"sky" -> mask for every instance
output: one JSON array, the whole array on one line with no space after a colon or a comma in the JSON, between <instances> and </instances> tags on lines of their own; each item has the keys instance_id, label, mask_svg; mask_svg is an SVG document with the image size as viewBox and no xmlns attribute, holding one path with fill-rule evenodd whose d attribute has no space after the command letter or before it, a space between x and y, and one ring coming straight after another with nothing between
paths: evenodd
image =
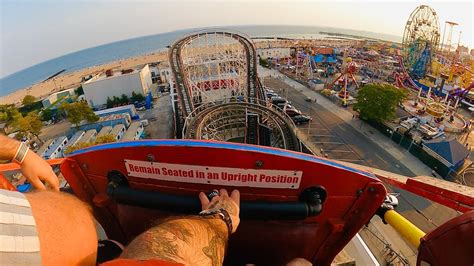
<instances>
[{"instance_id":1,"label":"sky","mask_svg":"<svg viewBox=\"0 0 474 266\"><path fill-rule=\"evenodd\" d=\"M473 1L405 1L401 0L359 1L320 1L316 0L306 1L240 0L236 1L224 0L215 1L149 0L0 0L0 77L4 77L18 71L44 61L76 51L120 40L188 28L239 25L298 25L321 26L370 31L402 36L405 24L410 14L418 5L425 4L435 9L439 17L441 35L444 30L444 22L447 20L459 23L453 30L453 42L457 43L460 29L462 31L461 44L474 49L473 33Z\"/></svg>"}]
</instances>

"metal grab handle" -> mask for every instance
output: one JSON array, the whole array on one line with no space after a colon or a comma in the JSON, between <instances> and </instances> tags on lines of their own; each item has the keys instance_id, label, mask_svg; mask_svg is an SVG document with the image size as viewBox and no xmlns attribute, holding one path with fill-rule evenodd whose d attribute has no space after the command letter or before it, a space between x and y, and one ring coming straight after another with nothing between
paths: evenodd
<instances>
[{"instance_id":1,"label":"metal grab handle","mask_svg":"<svg viewBox=\"0 0 474 266\"><path fill-rule=\"evenodd\" d=\"M259 201L240 201L240 216L242 219L255 220L303 220L309 217L318 215L322 210L322 204L326 197L324 188L318 187L311 187L302 192L299 202L281 202ZM134 189L125 184L118 184L112 181L107 188L107 194L118 203L181 213L192 214L198 214L201 210L201 205L197 196L190 196L176 195L153 191Z\"/></svg>"}]
</instances>

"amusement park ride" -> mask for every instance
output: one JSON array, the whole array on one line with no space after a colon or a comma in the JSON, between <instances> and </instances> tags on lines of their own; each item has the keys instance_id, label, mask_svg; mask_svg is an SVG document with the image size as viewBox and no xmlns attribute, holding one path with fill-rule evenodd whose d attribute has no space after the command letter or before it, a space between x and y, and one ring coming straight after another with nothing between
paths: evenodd
<instances>
[{"instance_id":1,"label":"amusement park ride","mask_svg":"<svg viewBox=\"0 0 474 266\"><path fill-rule=\"evenodd\" d=\"M335 78L333 82L329 84L328 88L330 88L335 84L341 85L342 87L338 94L338 98L342 99L342 104L343 106L347 106L350 96L347 87L351 80L354 83L356 88L359 88L359 85L357 81L354 76L354 74L357 70L357 66L355 62L353 62L351 57L344 57L342 68L342 72Z\"/></svg>"},{"instance_id":2,"label":"amusement park ride","mask_svg":"<svg viewBox=\"0 0 474 266\"><path fill-rule=\"evenodd\" d=\"M415 115L429 116L434 124L440 127L445 119L449 120L445 125L447 130L460 131L467 127L467 123L461 116L456 113L460 101L467 95L474 85L472 73L474 72L474 65L472 61L470 68L462 64L457 54L439 50L440 44L440 29L437 14L431 7L422 4L412 12L406 24L403 39L401 56L399 57L400 71L395 73L395 82L398 87L414 89L417 93L417 97L414 101L410 100L403 104L406 110Z\"/></svg>"},{"instance_id":3,"label":"amusement park ride","mask_svg":"<svg viewBox=\"0 0 474 266\"><path fill-rule=\"evenodd\" d=\"M239 34L217 31L189 35L172 45L169 52L170 62L178 93L182 136L194 139L152 140L113 143L86 148L72 153L63 159L49 161L50 165L57 166L76 196L91 206L95 217L110 238L126 244L157 221L173 215L196 214L201 210L197 193L218 188L239 189L241 193L241 223L236 233L230 239L224 265L283 265L295 258L304 258L316 265L330 265L336 256L374 215L378 215L419 250L417 265L472 265L474 261L471 244L474 237L474 189L427 176L407 177L363 166L321 158L299 152L299 143L293 130L294 124L283 114L267 106L257 74L256 52L252 41ZM397 187L456 210L460 215L426 234L395 211L393 205L386 201L388 185ZM433 49L439 38L439 34L430 37L428 43L421 41L416 32L432 28L424 25L435 22L425 14L406 25L412 32L404 42L408 50L404 58L410 73L425 73ZM236 56L230 58L226 48L204 46L199 48L206 56L200 57L195 44L210 37L232 39ZM341 74L336 80L343 80L345 101L348 81L354 79L355 63L347 57ZM214 81L208 74L217 68L203 68L214 63L230 73L220 73ZM13 164L0 165L0 174L17 170L18 166ZM247 144L226 142L237 132ZM227 96L232 96L232 90L244 95L241 101L228 101ZM210 93L220 94L223 98L217 98ZM211 54L209 49L213 49L218 54Z\"/></svg>"}]
</instances>

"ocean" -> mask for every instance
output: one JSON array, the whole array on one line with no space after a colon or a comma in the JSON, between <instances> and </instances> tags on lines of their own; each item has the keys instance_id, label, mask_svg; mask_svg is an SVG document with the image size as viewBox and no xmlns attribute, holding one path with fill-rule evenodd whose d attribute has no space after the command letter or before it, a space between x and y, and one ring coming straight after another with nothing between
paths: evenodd
<instances>
[{"instance_id":1,"label":"ocean","mask_svg":"<svg viewBox=\"0 0 474 266\"><path fill-rule=\"evenodd\" d=\"M169 45L184 35L193 32L206 29L224 29L235 30L243 33L252 38L259 37L313 38L323 38L328 37L320 32L326 32L346 34L397 42L401 42L401 37L391 35L369 32L326 27L304 26L228 26L224 27L219 27L192 29L188 29L158 34L129 39L102 45L82 50L61 56L35 65L12 74L0 79L0 96L6 95L20 89L28 87L49 77L62 70L66 70L62 74L121 59L164 50Z\"/></svg>"}]
</instances>

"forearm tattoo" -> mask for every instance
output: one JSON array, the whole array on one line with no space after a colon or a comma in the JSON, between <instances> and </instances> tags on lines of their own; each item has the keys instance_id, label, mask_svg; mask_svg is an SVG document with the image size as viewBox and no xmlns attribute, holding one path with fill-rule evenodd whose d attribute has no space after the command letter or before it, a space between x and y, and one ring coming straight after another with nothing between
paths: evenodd
<instances>
[{"instance_id":1,"label":"forearm tattoo","mask_svg":"<svg viewBox=\"0 0 474 266\"><path fill-rule=\"evenodd\" d=\"M227 228L224 222L217 218L189 217L184 218L177 218L163 222L163 223L148 230L140 235L127 246L121 256L124 258L144 260L157 259L189 265L222 265L225 253L228 237Z\"/></svg>"}]
</instances>

